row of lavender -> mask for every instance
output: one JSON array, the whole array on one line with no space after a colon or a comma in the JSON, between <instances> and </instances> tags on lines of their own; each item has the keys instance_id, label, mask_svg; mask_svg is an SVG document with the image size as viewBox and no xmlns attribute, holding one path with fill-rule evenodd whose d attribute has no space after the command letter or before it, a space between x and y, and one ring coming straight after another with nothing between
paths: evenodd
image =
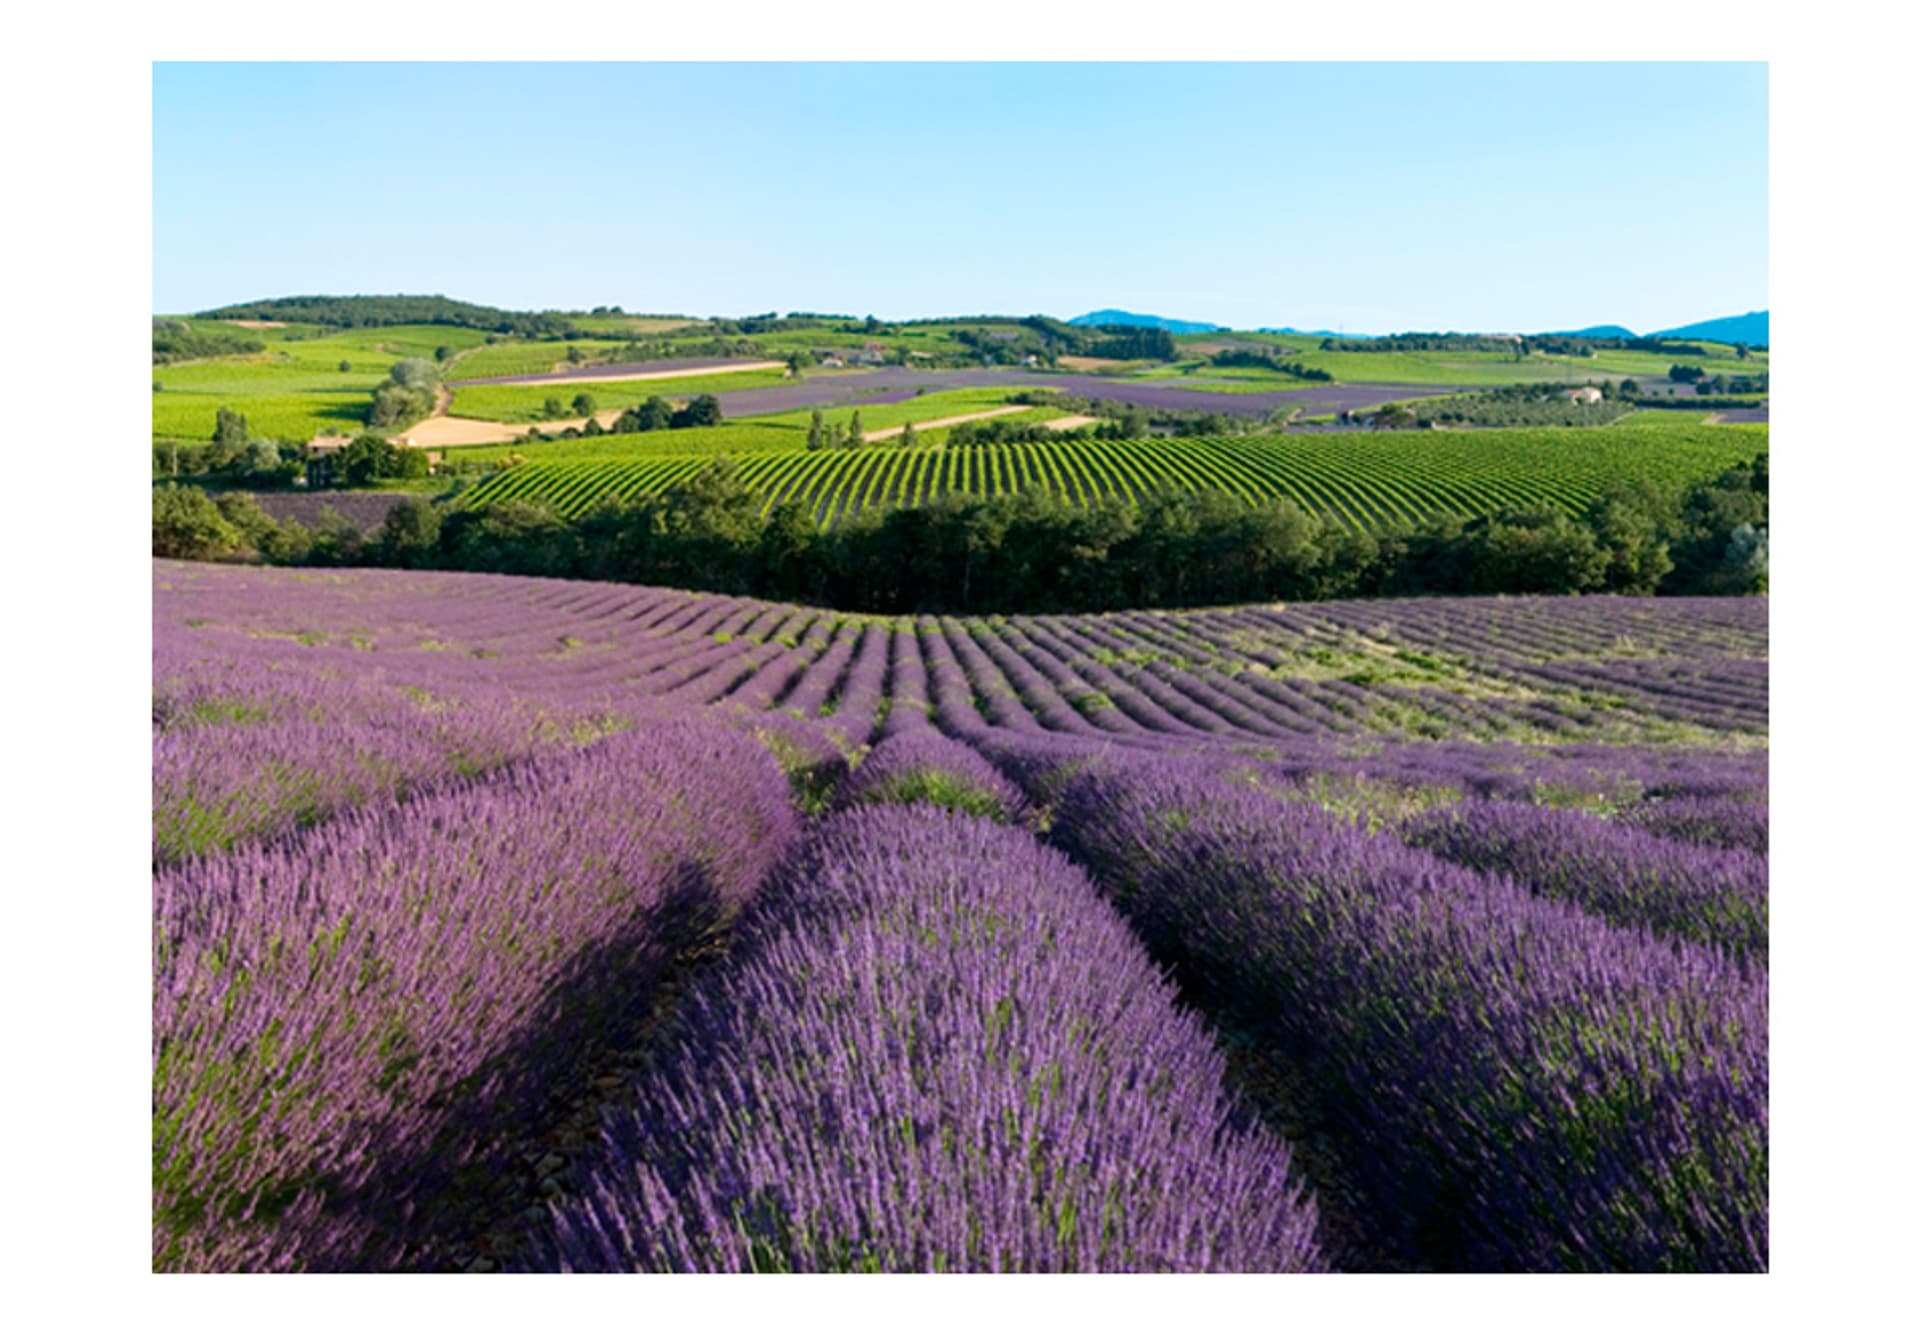
<instances>
[{"instance_id":1,"label":"row of lavender","mask_svg":"<svg viewBox=\"0 0 1920 1334\"><path fill-rule=\"evenodd\" d=\"M154 890L154 1251L156 1268L229 1270L385 1268L430 1262L462 1183L495 1177L515 1128L536 1120L596 1047L617 1041L645 1017L664 968L737 912L792 843L799 829L780 770L751 738L707 722L656 722L573 755L541 757L401 803L385 799L293 836L173 863L157 872Z\"/></svg>"},{"instance_id":2,"label":"row of lavender","mask_svg":"<svg viewBox=\"0 0 1920 1334\"><path fill-rule=\"evenodd\" d=\"M1183 757L1095 754L1059 743L999 738L986 744L1050 816L1050 839L1087 867L1160 958L1228 1025L1259 1034L1278 1060L1297 1070L1314 1118L1327 1126L1384 1242L1406 1258L1442 1268L1756 1271L1767 1266L1767 1007L1764 857L1675 844L1581 814L1508 805L1413 824L1412 839L1437 845L1449 860ZM1514 843L1510 862L1485 855L1496 836Z\"/></svg>"},{"instance_id":3,"label":"row of lavender","mask_svg":"<svg viewBox=\"0 0 1920 1334\"><path fill-rule=\"evenodd\" d=\"M960 656L966 684L952 707L1003 725L1104 733L1147 743L1291 744L1329 736L1575 742L1757 737L1765 728L1764 605L1589 599L1577 610L1545 599L1320 605L1299 608L960 621L930 618L898 623L739 600L624 587L478 576L359 572L294 590L288 573L157 566L159 626L178 640L329 658L369 656L429 683L445 679L573 700L591 696L650 697L672 704L733 703L820 719L855 747L870 740L902 693L891 686L919 657Z\"/></svg>"},{"instance_id":4,"label":"row of lavender","mask_svg":"<svg viewBox=\"0 0 1920 1334\"><path fill-rule=\"evenodd\" d=\"M741 962L698 995L687 1040L608 1125L608 1144L524 1264L568 1269L1313 1268L1322 1263L1278 1143L1237 1130L1217 1098L1218 1068L1183 1079L1205 1043L1154 1036L1187 1028L1092 900L1103 893L1216 1017L1256 1034L1291 1071L1363 1197L1368 1238L1401 1263L1460 1269L1753 1270L1767 1267L1766 981L1747 958L1608 923L1506 876L1465 870L1189 760L995 738L987 743L1024 792L971 748L921 726L884 741L842 790L841 805L908 804L912 809L837 816L762 903ZM964 814L981 809L1017 817L1046 811L1050 839L1096 876L1036 855L1031 839ZM1121 1004L1141 1015L1102 1024L1088 1017ZM1127 1033L1116 1055L1097 1039Z\"/></svg>"},{"instance_id":5,"label":"row of lavender","mask_svg":"<svg viewBox=\"0 0 1920 1334\"><path fill-rule=\"evenodd\" d=\"M155 903L155 1265L175 1270L384 1269L437 1264L481 1182L501 1177L516 1128L537 1123L592 1056L634 1030L673 954L747 907L746 941L686 1009L687 1038L607 1128L607 1153L526 1262L565 1269L1324 1269L1313 1212L1281 1142L1248 1121L1224 1086L1220 1058L1124 926L1081 874L1023 830L928 805L916 779L942 771L931 801L1024 815L1020 795L979 755L926 729L885 745L836 794L842 807L765 895L754 892L798 831L778 767L736 728L692 720L648 723L575 754L520 762L485 780L344 814L304 833L170 865L157 876Z\"/></svg>"}]
</instances>

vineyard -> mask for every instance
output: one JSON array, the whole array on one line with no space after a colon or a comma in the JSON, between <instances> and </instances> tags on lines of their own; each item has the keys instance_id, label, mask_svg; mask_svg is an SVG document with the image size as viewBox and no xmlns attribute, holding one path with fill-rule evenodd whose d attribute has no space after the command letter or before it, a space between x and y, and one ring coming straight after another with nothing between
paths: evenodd
<instances>
[{"instance_id":1,"label":"vineyard","mask_svg":"<svg viewBox=\"0 0 1920 1334\"><path fill-rule=\"evenodd\" d=\"M1768 1262L1767 604L1764 599L1435 599L1059 616L881 618L626 585L423 572L307 571L154 563L154 1267L167 1270L954 1271L1761 1271Z\"/></svg>"},{"instance_id":2,"label":"vineyard","mask_svg":"<svg viewBox=\"0 0 1920 1334\"><path fill-rule=\"evenodd\" d=\"M1678 484L1711 476L1765 447L1765 429L1708 426L1690 420L1582 430L1372 432L1114 440L1081 439L975 446L746 453L736 456L741 479L775 504L797 502L827 526L870 508L922 505L948 495L992 497L1039 490L1080 505L1106 500L1132 501L1162 490L1216 490L1254 501L1283 496L1356 527L1450 511L1472 516L1508 507L1548 504L1577 511L1614 479L1635 478ZM686 481L712 456L660 452L637 457L607 456L521 464L491 476L465 495L464 503L478 506L509 499L537 499L576 516L607 500L629 501Z\"/></svg>"}]
</instances>

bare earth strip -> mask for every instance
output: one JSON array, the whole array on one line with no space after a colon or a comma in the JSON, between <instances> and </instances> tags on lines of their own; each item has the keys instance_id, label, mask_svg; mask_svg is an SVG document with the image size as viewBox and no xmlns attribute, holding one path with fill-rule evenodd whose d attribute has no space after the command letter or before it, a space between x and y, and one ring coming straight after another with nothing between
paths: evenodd
<instances>
[{"instance_id":1,"label":"bare earth strip","mask_svg":"<svg viewBox=\"0 0 1920 1334\"><path fill-rule=\"evenodd\" d=\"M230 319L223 322L251 330L259 330L288 327L286 321L272 320Z\"/></svg>"},{"instance_id":2,"label":"bare earth strip","mask_svg":"<svg viewBox=\"0 0 1920 1334\"><path fill-rule=\"evenodd\" d=\"M950 426L966 422L1026 411L1025 405L1008 405L997 408L913 423L916 432ZM863 433L864 440L870 442L892 438L903 433L905 425L878 429Z\"/></svg>"},{"instance_id":3,"label":"bare earth strip","mask_svg":"<svg viewBox=\"0 0 1920 1334\"><path fill-rule=\"evenodd\" d=\"M583 429L587 420L583 417L533 423L513 423L449 416L435 416L427 419L390 438L394 443L421 448L437 448L512 442L537 429L547 433L558 433L569 428ZM607 409L595 414L602 426L610 427L620 415L621 409Z\"/></svg>"},{"instance_id":4,"label":"bare earth strip","mask_svg":"<svg viewBox=\"0 0 1920 1334\"><path fill-rule=\"evenodd\" d=\"M1066 431L1097 424L1100 419L1092 416L1075 414L1047 420L1041 424L1048 429L1058 431Z\"/></svg>"},{"instance_id":5,"label":"bare earth strip","mask_svg":"<svg viewBox=\"0 0 1920 1334\"><path fill-rule=\"evenodd\" d=\"M1124 359L1066 355L1057 358L1059 366L1070 371L1093 372L1129 365Z\"/></svg>"}]
</instances>

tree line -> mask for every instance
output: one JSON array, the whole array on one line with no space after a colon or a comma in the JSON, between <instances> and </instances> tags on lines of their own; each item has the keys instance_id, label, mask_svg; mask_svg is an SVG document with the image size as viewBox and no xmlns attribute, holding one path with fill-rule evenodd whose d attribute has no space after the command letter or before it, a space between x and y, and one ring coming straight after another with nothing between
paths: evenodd
<instances>
[{"instance_id":1,"label":"tree line","mask_svg":"<svg viewBox=\"0 0 1920 1334\"><path fill-rule=\"evenodd\" d=\"M182 321L155 320L152 330L152 364L156 366L191 360L256 353L266 350L264 341L243 335L210 330L194 330Z\"/></svg>"},{"instance_id":2,"label":"tree line","mask_svg":"<svg viewBox=\"0 0 1920 1334\"><path fill-rule=\"evenodd\" d=\"M433 295L342 296L305 295L269 299L227 306L202 313L202 318L272 320L345 329L405 325L446 325L535 338L560 337L575 329L570 319L557 313L509 311Z\"/></svg>"},{"instance_id":3,"label":"tree line","mask_svg":"<svg viewBox=\"0 0 1920 1334\"><path fill-rule=\"evenodd\" d=\"M723 458L682 486L631 502L609 503L572 521L542 503L522 500L447 510L417 496L397 503L378 532L366 535L330 511L311 528L271 519L243 494L211 498L194 488L158 487L153 502L153 554L192 558L461 570L644 583L887 614L1069 612L1286 600L1455 594L1745 594L1767 588L1768 466L1766 454L1686 488L1662 489L1644 481L1618 481L1577 516L1554 508L1510 509L1471 520L1454 514L1354 531L1283 498L1257 503L1214 492L1167 492L1140 502L1069 506L1041 492L986 499L950 497L924 507L867 511L825 532L802 504L766 505Z\"/></svg>"}]
</instances>

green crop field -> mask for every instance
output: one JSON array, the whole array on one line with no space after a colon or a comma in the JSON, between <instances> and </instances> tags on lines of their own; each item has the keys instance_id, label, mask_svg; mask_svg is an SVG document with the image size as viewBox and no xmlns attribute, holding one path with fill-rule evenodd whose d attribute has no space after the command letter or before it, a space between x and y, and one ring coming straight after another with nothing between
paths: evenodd
<instances>
[{"instance_id":1,"label":"green crop field","mask_svg":"<svg viewBox=\"0 0 1920 1334\"><path fill-rule=\"evenodd\" d=\"M449 456L488 459L514 453L534 463L628 462L667 455L710 457L771 452L804 451L811 408L724 422L717 426L653 432L449 447ZM870 432L902 425L961 416L1007 406L1005 389L976 389L932 393L888 404L848 404L822 409L824 422L849 428L854 410L860 411L862 428ZM1011 422L1048 420L1063 415L1059 409L1035 407L997 419ZM950 428L933 428L922 433L923 444L943 443ZM607 395L595 394L604 407L616 405Z\"/></svg>"},{"instance_id":2,"label":"green crop field","mask_svg":"<svg viewBox=\"0 0 1920 1334\"><path fill-rule=\"evenodd\" d=\"M666 379L584 382L549 382L527 385L471 385L454 388L450 415L516 423L541 421L546 415L543 405L550 397L559 399L565 416L575 416L570 406L574 396L583 392L592 395L600 409L635 405L654 395L669 399L685 399L701 394L779 385L788 377L784 368L676 377Z\"/></svg>"},{"instance_id":3,"label":"green crop field","mask_svg":"<svg viewBox=\"0 0 1920 1334\"><path fill-rule=\"evenodd\" d=\"M1577 511L1614 478L1641 477L1677 483L1708 477L1766 447L1766 427L1709 425L1643 413L1626 426L1569 430L1537 429L1062 441L967 448L872 448L811 453L790 449L737 456L741 476L774 502L799 501L826 526L872 506L915 505L951 493L991 496L1038 489L1080 504L1104 498L1134 499L1167 488L1219 490L1254 500L1283 495L1354 526L1450 511L1472 516L1504 507L1546 503ZM632 499L686 480L713 456L662 450L642 455L528 462L490 477L464 496L474 506L511 498L537 498L577 515L604 499Z\"/></svg>"},{"instance_id":4,"label":"green crop field","mask_svg":"<svg viewBox=\"0 0 1920 1334\"><path fill-rule=\"evenodd\" d=\"M475 348L460 357L448 377L460 379L541 374L567 368L568 348L577 347L586 358L593 361L604 361L616 356L628 343L623 339L582 339L578 340L505 340Z\"/></svg>"},{"instance_id":5,"label":"green crop field","mask_svg":"<svg viewBox=\"0 0 1920 1334\"><path fill-rule=\"evenodd\" d=\"M459 351L482 344L486 335L476 330L443 326L402 326L360 329L316 336L304 329L245 330L221 321L189 321L195 327L253 337L266 343L266 351L242 356L175 363L151 368L154 382L163 387L153 394L153 439L205 440L212 435L220 406L244 413L254 435L303 441L317 434L348 432L364 426L372 391L400 358L431 357L439 346Z\"/></svg>"}]
</instances>

